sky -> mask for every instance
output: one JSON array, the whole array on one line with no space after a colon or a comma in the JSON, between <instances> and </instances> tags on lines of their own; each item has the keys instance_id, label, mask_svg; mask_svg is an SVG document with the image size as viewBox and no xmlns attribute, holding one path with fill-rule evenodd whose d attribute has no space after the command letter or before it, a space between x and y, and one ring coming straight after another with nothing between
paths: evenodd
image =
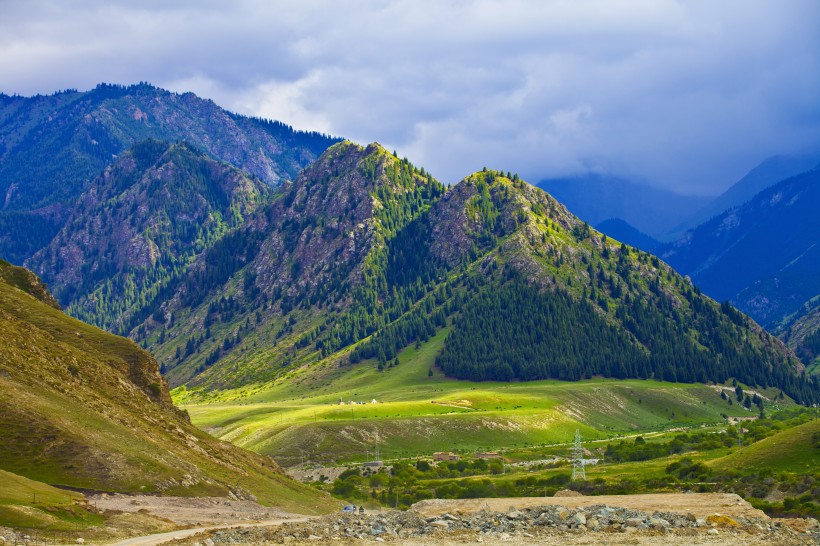
<instances>
[{"instance_id":1,"label":"sky","mask_svg":"<svg viewBox=\"0 0 820 546\"><path fill-rule=\"evenodd\" d=\"M717 194L769 155L820 152L820 3L816 0L514 0L282 1L276 0L0 1L0 92L19 95L46 94L67 88L90 89L100 82L128 84L143 81L177 92L191 91L235 112L280 120L300 129L321 131L363 143L378 141L450 184L483 167L516 172L529 181L591 172L622 177L687 194Z\"/></svg>"}]
</instances>

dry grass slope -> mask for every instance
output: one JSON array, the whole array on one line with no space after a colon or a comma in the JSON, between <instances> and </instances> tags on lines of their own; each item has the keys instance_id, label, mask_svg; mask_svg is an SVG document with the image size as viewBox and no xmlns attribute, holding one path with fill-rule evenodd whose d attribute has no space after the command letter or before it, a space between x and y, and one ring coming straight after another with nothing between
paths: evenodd
<instances>
[{"instance_id":1,"label":"dry grass slope","mask_svg":"<svg viewBox=\"0 0 820 546\"><path fill-rule=\"evenodd\" d=\"M74 319L4 282L0 282L0 429L0 468L44 483L105 491L160 493L191 496L232 494L299 512L321 512L330 509L331 501L287 478L273 461L212 438L190 424L185 414L173 407L155 360L130 340L111 335Z\"/></svg>"}]
</instances>

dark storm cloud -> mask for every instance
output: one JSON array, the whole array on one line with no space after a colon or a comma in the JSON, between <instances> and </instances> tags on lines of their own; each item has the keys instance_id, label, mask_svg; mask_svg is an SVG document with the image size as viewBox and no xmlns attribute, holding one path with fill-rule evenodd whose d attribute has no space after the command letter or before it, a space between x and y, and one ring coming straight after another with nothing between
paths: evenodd
<instances>
[{"instance_id":1,"label":"dark storm cloud","mask_svg":"<svg viewBox=\"0 0 820 546\"><path fill-rule=\"evenodd\" d=\"M46 93L66 87L90 88L100 81L128 83L144 80L178 91L191 90L239 112L280 119L301 128L322 130L364 142L378 140L450 182L485 165L518 172L533 182L544 176L596 170L649 181L685 192L717 192L767 155L820 149L820 3L813 1L508 1L286 2L282 1L190 2L3 2L0 24L0 84L6 93Z\"/></svg>"}]
</instances>

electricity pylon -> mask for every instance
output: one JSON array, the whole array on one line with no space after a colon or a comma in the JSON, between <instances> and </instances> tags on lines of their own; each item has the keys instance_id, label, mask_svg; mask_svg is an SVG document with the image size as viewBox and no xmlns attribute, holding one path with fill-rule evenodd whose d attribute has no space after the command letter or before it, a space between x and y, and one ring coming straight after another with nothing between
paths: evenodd
<instances>
[{"instance_id":1,"label":"electricity pylon","mask_svg":"<svg viewBox=\"0 0 820 546\"><path fill-rule=\"evenodd\" d=\"M573 465L572 480L580 479L585 481L585 468L584 451L581 442L580 430L576 429L574 444L572 451L572 463Z\"/></svg>"}]
</instances>

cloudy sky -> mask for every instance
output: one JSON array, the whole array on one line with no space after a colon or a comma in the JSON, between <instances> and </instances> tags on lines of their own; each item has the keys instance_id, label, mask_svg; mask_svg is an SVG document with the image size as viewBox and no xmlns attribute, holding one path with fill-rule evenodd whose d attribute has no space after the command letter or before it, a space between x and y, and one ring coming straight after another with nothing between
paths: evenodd
<instances>
[{"instance_id":1,"label":"cloudy sky","mask_svg":"<svg viewBox=\"0 0 820 546\"><path fill-rule=\"evenodd\" d=\"M815 0L534 0L530 1L450 0L365 1L257 0L24 1L0 0L0 92L28 95L68 88L89 89L102 81L128 84L144 80L177 92L192 91L231 110L281 120L300 128L327 132L364 143L378 140L449 183L484 166L518 172L528 180L593 171L626 177L688 193L716 193L769 155L820 150L820 4Z\"/></svg>"}]
</instances>

